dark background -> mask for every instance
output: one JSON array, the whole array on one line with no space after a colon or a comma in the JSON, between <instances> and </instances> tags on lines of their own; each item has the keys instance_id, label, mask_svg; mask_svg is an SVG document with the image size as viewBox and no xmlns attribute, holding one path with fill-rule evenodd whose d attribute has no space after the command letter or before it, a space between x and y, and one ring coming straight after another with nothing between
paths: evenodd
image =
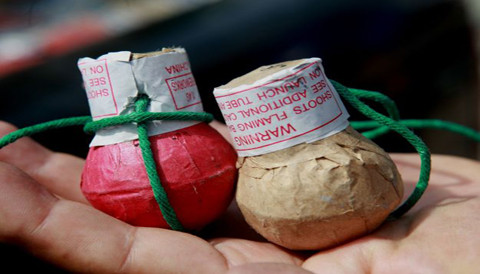
<instances>
[{"instance_id":1,"label":"dark background","mask_svg":"<svg viewBox=\"0 0 480 274\"><path fill-rule=\"evenodd\" d=\"M80 57L96 57L108 52L124 50L135 52L148 52L168 46L181 46L187 49L194 75L202 97L205 110L222 119L212 94L213 89L260 66L299 58L322 57L327 76L347 86L383 92L393 98L398 104L402 118L415 119L438 118L456 122L478 129L478 96L474 30L462 1L389 1L373 0L363 1L343 0L329 1L307 0L225 0L162 20L117 36L48 58L34 65L0 77L0 118L21 127L60 118L89 115L87 100L81 85L81 76L75 65ZM429 130L416 130L433 152L476 158L478 151L475 143L455 134ZM39 142L52 149L72 153L85 158L91 137L83 133L79 126L66 129L56 130L34 136ZM394 134L389 134L375 141L389 152L414 152L407 142ZM2 258L7 265L15 259L33 260L19 249L9 246L1 246ZM31 263L13 266L20 269L45 268L51 272L56 270L34 259ZM347 105L353 120L365 119Z\"/></svg>"}]
</instances>

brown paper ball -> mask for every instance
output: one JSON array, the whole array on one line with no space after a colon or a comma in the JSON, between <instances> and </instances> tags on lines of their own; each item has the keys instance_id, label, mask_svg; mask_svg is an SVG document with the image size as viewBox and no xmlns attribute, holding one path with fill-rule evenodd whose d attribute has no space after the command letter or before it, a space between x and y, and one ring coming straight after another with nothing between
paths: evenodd
<instances>
[{"instance_id":1,"label":"brown paper ball","mask_svg":"<svg viewBox=\"0 0 480 274\"><path fill-rule=\"evenodd\" d=\"M314 250L332 247L370 232L379 226L401 201L403 194L403 186L401 178L394 163L385 151L350 127L325 139L310 143L304 143L278 151L258 156L241 158L238 159L239 175L236 197L238 205L246 220L255 230L269 241L293 250Z\"/></svg>"}]
</instances>

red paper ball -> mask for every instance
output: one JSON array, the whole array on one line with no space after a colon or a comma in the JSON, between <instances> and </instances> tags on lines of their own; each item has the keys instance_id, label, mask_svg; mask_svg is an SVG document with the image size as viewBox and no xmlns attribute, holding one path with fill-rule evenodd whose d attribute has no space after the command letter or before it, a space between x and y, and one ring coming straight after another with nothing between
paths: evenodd
<instances>
[{"instance_id":1,"label":"red paper ball","mask_svg":"<svg viewBox=\"0 0 480 274\"><path fill-rule=\"evenodd\" d=\"M200 123L193 126L170 132L150 137L151 145L160 179L178 219L187 230L198 230L221 215L226 209L232 200L237 174L237 170L235 166L237 155L231 145L215 130L205 123ZM88 154L82 176L81 189L85 196L94 207L108 214L133 225L142 226L169 228L155 199L145 168L141 151L137 140L104 146L91 147Z\"/></svg>"}]
</instances>

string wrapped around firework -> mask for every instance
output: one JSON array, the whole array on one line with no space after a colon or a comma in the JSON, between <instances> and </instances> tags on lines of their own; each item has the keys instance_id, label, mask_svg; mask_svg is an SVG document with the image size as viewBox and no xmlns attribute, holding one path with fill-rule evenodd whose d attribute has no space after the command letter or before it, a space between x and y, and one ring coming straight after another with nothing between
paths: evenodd
<instances>
[{"instance_id":1,"label":"string wrapped around firework","mask_svg":"<svg viewBox=\"0 0 480 274\"><path fill-rule=\"evenodd\" d=\"M129 52L117 52L104 55L96 59L86 58L79 59L78 65L82 74L93 120L98 123L103 122L107 125L97 129L87 156L81 180L81 190L94 207L133 225L172 228L178 230L198 230L215 219L224 212L232 199L237 172L235 167L236 153L228 142L216 131L204 122L193 121L189 115L204 112L185 49L173 48L146 54L133 54ZM175 114L176 119L183 115L184 119L162 120L151 119L158 114ZM108 125L109 119L115 121L124 117L135 122Z\"/></svg>"}]
</instances>

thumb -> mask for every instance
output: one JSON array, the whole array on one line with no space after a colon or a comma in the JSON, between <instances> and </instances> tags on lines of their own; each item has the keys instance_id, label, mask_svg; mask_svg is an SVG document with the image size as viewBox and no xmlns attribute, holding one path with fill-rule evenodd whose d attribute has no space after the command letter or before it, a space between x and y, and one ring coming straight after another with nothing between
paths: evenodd
<instances>
[{"instance_id":1,"label":"thumb","mask_svg":"<svg viewBox=\"0 0 480 274\"><path fill-rule=\"evenodd\" d=\"M150 228L136 228L107 215L85 204L56 198L24 172L8 164L0 163L0 241L13 243L24 247L36 256L66 269L76 272L97 272L101 273L124 272L187 272L195 269L202 273L218 273L226 270L225 258L207 242L192 235L169 230Z\"/></svg>"}]
</instances>

